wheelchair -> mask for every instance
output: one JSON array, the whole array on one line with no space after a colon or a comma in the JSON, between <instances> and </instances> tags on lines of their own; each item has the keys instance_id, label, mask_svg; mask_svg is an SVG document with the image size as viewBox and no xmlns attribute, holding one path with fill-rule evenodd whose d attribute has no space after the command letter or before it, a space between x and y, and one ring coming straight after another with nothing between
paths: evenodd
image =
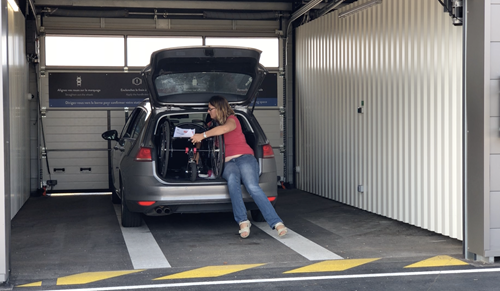
<instances>
[{"instance_id":1,"label":"wheelchair","mask_svg":"<svg viewBox=\"0 0 500 291\"><path fill-rule=\"evenodd\" d=\"M174 120L166 120L161 123L159 133L160 144L158 148L159 166L160 177L167 178L170 173L174 173L174 177L179 177L182 173L192 182L196 181L200 172L211 170L214 178L216 179L221 177L224 165L224 143L223 136L208 137L195 145L186 137L173 137L175 127L183 129L195 129L195 133L202 133L212 128L204 124L203 120L192 120L191 122L179 123Z\"/></svg>"}]
</instances>

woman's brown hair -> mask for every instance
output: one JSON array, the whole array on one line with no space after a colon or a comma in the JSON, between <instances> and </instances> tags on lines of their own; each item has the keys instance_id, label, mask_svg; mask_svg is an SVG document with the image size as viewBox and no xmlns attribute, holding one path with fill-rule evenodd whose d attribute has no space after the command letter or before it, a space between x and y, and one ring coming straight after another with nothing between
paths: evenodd
<instances>
[{"instance_id":1,"label":"woman's brown hair","mask_svg":"<svg viewBox=\"0 0 500 291\"><path fill-rule=\"evenodd\" d=\"M209 103L211 105L217 110L216 115L216 121L221 125L225 124L225 123L230 115L234 115L234 112L225 98L217 95L210 98Z\"/></svg>"}]
</instances>

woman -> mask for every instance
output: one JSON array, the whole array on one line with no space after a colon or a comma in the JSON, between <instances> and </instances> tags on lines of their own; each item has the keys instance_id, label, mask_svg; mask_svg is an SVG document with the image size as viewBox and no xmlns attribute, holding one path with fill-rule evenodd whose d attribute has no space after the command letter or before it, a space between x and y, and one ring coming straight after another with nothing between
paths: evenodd
<instances>
[{"instance_id":1,"label":"woman","mask_svg":"<svg viewBox=\"0 0 500 291\"><path fill-rule=\"evenodd\" d=\"M280 237L287 233L287 229L262 190L259 185L258 164L251 147L247 144L239 121L225 98L221 96L213 96L209 101L208 111L212 120L216 120L220 125L204 133L196 134L191 137L193 144L201 142L205 138L221 135L224 135L225 147L225 165L222 177L227 180L235 220L240 225L240 238L247 238L250 234L250 230L251 224L247 217L247 211L243 201L241 189L241 181L243 183L271 228L275 229Z\"/></svg>"}]
</instances>

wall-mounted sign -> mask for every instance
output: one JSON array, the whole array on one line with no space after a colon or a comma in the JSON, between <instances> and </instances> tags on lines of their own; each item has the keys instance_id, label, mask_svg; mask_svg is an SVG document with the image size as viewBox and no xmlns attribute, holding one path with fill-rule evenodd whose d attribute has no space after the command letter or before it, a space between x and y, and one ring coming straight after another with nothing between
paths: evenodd
<instances>
[{"instance_id":1,"label":"wall-mounted sign","mask_svg":"<svg viewBox=\"0 0 500 291\"><path fill-rule=\"evenodd\" d=\"M143 81L139 73L49 73L49 107L126 107L133 108L149 96L146 85ZM259 90L256 106L277 106L277 73L270 73L265 78Z\"/></svg>"},{"instance_id":2,"label":"wall-mounted sign","mask_svg":"<svg viewBox=\"0 0 500 291\"><path fill-rule=\"evenodd\" d=\"M49 107L134 107L149 96L146 85L143 81L139 73L49 73Z\"/></svg>"},{"instance_id":3,"label":"wall-mounted sign","mask_svg":"<svg viewBox=\"0 0 500 291\"><path fill-rule=\"evenodd\" d=\"M277 94L278 96L277 87L277 73L268 73L264 79L259 90L259 93L256 102L256 106L277 106Z\"/></svg>"}]
</instances>

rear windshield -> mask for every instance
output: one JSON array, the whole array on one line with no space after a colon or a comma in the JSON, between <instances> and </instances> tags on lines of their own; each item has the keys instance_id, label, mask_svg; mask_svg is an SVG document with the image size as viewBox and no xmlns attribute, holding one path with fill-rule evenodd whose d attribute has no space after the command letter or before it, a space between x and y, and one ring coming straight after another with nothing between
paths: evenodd
<instances>
[{"instance_id":1,"label":"rear windshield","mask_svg":"<svg viewBox=\"0 0 500 291\"><path fill-rule=\"evenodd\" d=\"M154 80L156 89L158 96L165 96L189 93L202 93L207 92L213 94L228 94L245 96L254 79L250 76L245 74L221 72L196 72L194 73L177 73L160 75Z\"/></svg>"}]
</instances>

